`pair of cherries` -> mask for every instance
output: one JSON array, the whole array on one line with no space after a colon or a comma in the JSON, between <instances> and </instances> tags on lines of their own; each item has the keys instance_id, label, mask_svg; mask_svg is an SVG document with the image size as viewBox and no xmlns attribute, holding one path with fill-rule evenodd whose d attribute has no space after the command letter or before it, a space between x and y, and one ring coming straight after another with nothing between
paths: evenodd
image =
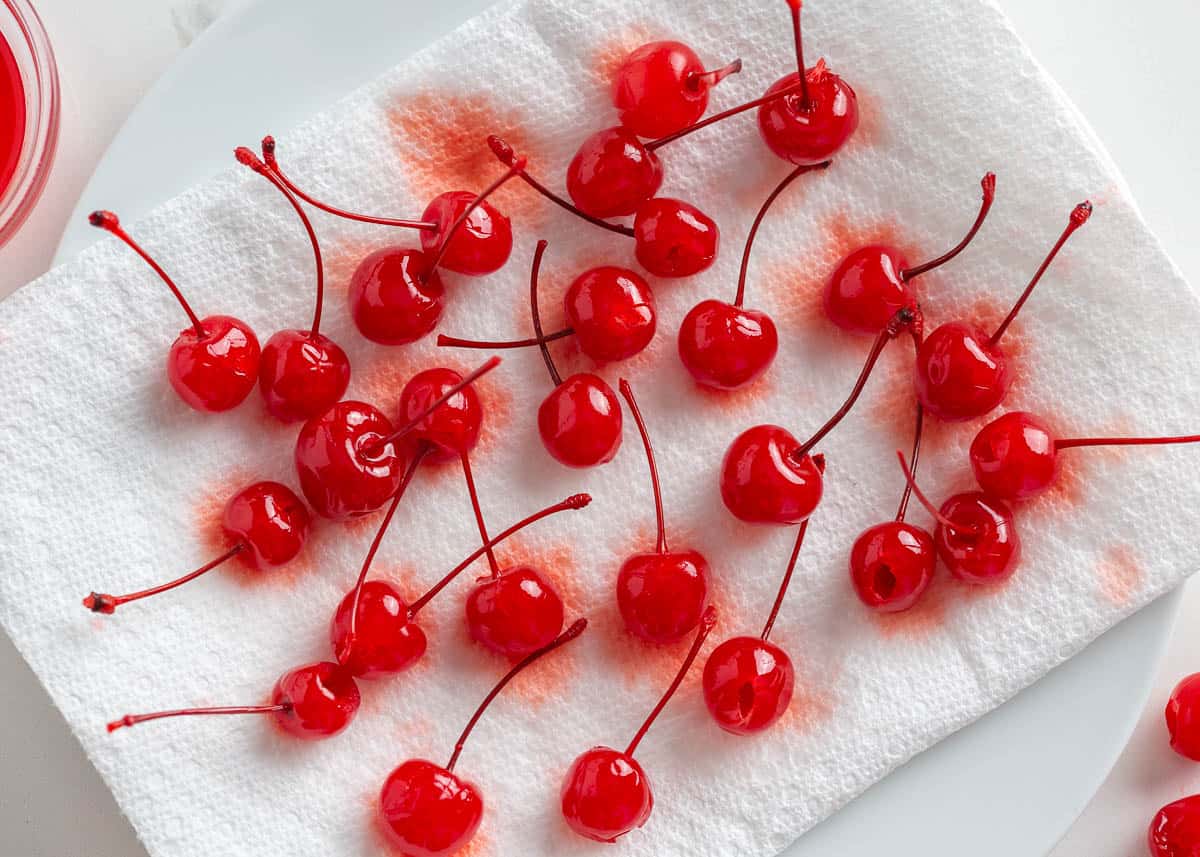
<instances>
[{"instance_id":1,"label":"pair of cherries","mask_svg":"<svg viewBox=\"0 0 1200 857\"><path fill-rule=\"evenodd\" d=\"M1192 795L1162 807L1152 819L1147 835L1150 857L1192 857L1200 853L1200 795ZM1170 695L1164 714L1172 748L1181 755L1193 761L1200 761L1200 673L1187 676L1179 682Z\"/></svg>"}]
</instances>

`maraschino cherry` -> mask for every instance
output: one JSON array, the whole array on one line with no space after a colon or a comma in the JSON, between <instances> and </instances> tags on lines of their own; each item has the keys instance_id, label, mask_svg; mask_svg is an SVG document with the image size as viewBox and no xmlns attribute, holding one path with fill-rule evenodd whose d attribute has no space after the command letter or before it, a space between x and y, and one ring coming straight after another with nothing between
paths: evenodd
<instances>
[{"instance_id":1,"label":"maraschino cherry","mask_svg":"<svg viewBox=\"0 0 1200 857\"><path fill-rule=\"evenodd\" d=\"M787 0L792 13L797 70L774 83L766 92L767 97L786 92L786 97L769 99L759 108L758 123L763 142L779 157L796 164L813 164L829 159L843 147L858 127L859 111L856 93L846 81L830 71L822 58L811 70L805 67L801 26L802 0Z\"/></svg>"},{"instance_id":2,"label":"maraschino cherry","mask_svg":"<svg viewBox=\"0 0 1200 857\"><path fill-rule=\"evenodd\" d=\"M636 209L633 227L610 222L588 213L550 190L522 169L520 176L527 184L553 203L589 223L613 233L634 239L636 260L651 274L665 278L689 277L708 269L717 258L721 233L715 221L693 205L674 198L656 197L642 202ZM494 134L488 138L489 145L500 161L511 167L516 160L512 147Z\"/></svg>"},{"instance_id":3,"label":"maraschino cherry","mask_svg":"<svg viewBox=\"0 0 1200 857\"><path fill-rule=\"evenodd\" d=\"M261 352L257 337L246 323L231 316L215 315L199 319L178 287L156 260L124 231L116 214L101 210L89 214L89 223L112 234L136 252L171 290L190 322L190 326L181 332L170 348L167 363L168 380L178 396L191 407L201 412L220 412L232 409L243 401L253 388L258 375Z\"/></svg>"},{"instance_id":4,"label":"maraschino cherry","mask_svg":"<svg viewBox=\"0 0 1200 857\"><path fill-rule=\"evenodd\" d=\"M576 758L566 775L561 790L560 803L562 815L571 829L582 837L599 842L614 842L620 837L644 825L652 812L654 801L649 779L634 755L641 741L681 684L717 620L716 609L710 606L704 611L693 643L674 679L624 751L602 746L595 747Z\"/></svg>"},{"instance_id":5,"label":"maraschino cherry","mask_svg":"<svg viewBox=\"0 0 1200 857\"><path fill-rule=\"evenodd\" d=\"M778 334L774 323L767 313L744 307L746 280L752 247L762 220L774 202L791 183L807 172L828 167L829 161L818 165L796 167L763 202L748 234L743 254L735 299L732 304L712 299L702 301L685 316L678 334L678 351L684 366L699 384L710 389L726 391L739 389L752 383L764 374L773 362L778 348Z\"/></svg>"},{"instance_id":6,"label":"maraschino cherry","mask_svg":"<svg viewBox=\"0 0 1200 857\"><path fill-rule=\"evenodd\" d=\"M1137 446L1200 443L1200 435L1149 437L1117 437L1057 438L1045 421L1031 413L1018 411L1005 414L983 427L970 446L971 463L976 479L982 490L994 497L1009 501L1026 500L1041 494L1054 484L1060 472L1059 453L1064 449L1105 446Z\"/></svg>"},{"instance_id":7,"label":"maraschino cherry","mask_svg":"<svg viewBox=\"0 0 1200 857\"><path fill-rule=\"evenodd\" d=\"M308 217L297 200L287 188L250 149L240 146L235 153L238 161L271 182L287 200L299 217L312 245L316 270L316 294L312 327L307 330L289 329L273 334L263 348L259 372L259 386L268 412L282 422L294 422L309 419L325 412L345 394L351 375L350 361L344 350L331 339L320 332L324 294L324 265L319 241Z\"/></svg>"},{"instance_id":8,"label":"maraschino cherry","mask_svg":"<svg viewBox=\"0 0 1200 857\"><path fill-rule=\"evenodd\" d=\"M637 136L651 138L672 134L691 126L707 111L710 90L727 77L742 71L741 59L736 59L723 67L708 72L692 47L677 41L657 41L642 45L628 55L617 70L613 83L613 102L623 126Z\"/></svg>"},{"instance_id":9,"label":"maraschino cherry","mask_svg":"<svg viewBox=\"0 0 1200 857\"><path fill-rule=\"evenodd\" d=\"M840 262L826 285L823 301L825 313L838 327L851 332L877 334L902 307L916 308L918 303L911 285L917 278L948 263L962 253L973 240L982 226L994 201L996 180L994 173L987 173L982 181L983 197L979 213L972 227L960 243L942 256L917 266L911 266L899 249L885 245L871 245L854 250Z\"/></svg>"},{"instance_id":10,"label":"maraschino cherry","mask_svg":"<svg viewBox=\"0 0 1200 857\"><path fill-rule=\"evenodd\" d=\"M1074 209L1068 225L1007 316L990 336L974 324L955 322L943 323L925 338L916 360L914 374L918 398L929 412L945 421L962 421L986 415L1004 401L1012 382L1012 373L1001 340L1050 265L1072 234L1089 220L1092 205L1085 201Z\"/></svg>"},{"instance_id":11,"label":"maraschino cherry","mask_svg":"<svg viewBox=\"0 0 1200 857\"><path fill-rule=\"evenodd\" d=\"M852 391L840 408L809 440L802 444L787 430L777 425L759 425L746 430L731 443L722 464L720 482L722 500L729 511L740 520L750 523L793 525L806 520L818 506L823 492L823 479L810 454L811 450L842 421L854 406L886 345L906 330L919 342L921 321L920 313L906 308L897 312L887 328L878 334Z\"/></svg>"},{"instance_id":12,"label":"maraschino cherry","mask_svg":"<svg viewBox=\"0 0 1200 857\"><path fill-rule=\"evenodd\" d=\"M1178 754L1195 761L1200 761L1200 672L1183 678L1173 690L1165 709L1165 718L1170 738L1170 745Z\"/></svg>"},{"instance_id":13,"label":"maraschino cherry","mask_svg":"<svg viewBox=\"0 0 1200 857\"><path fill-rule=\"evenodd\" d=\"M703 672L703 694L709 712L720 728L735 735L748 735L765 731L778 721L788 709L794 692L795 670L790 656L769 639L791 581L809 524L808 518L799 527L794 547L774 603L763 630L758 637L740 636L721 643L709 656ZM812 457L814 471L824 474L825 458L819 454Z\"/></svg>"},{"instance_id":14,"label":"maraschino cherry","mask_svg":"<svg viewBox=\"0 0 1200 857\"><path fill-rule=\"evenodd\" d=\"M422 759L408 760L392 771L384 782L379 799L380 816L389 838L404 854L413 857L441 857L458 852L471 841L482 819L485 804L478 786L454 774L455 766L467 740L483 713L502 690L515 676L540 658L580 636L586 628L587 620L579 619L554 640L526 657L506 674L485 698L463 731L447 764L443 767Z\"/></svg>"},{"instance_id":15,"label":"maraschino cherry","mask_svg":"<svg viewBox=\"0 0 1200 857\"><path fill-rule=\"evenodd\" d=\"M1153 818L1148 831L1148 844L1151 857L1197 857L1200 853L1200 795L1192 795L1162 807Z\"/></svg>"},{"instance_id":16,"label":"maraschino cherry","mask_svg":"<svg viewBox=\"0 0 1200 857\"><path fill-rule=\"evenodd\" d=\"M657 540L654 552L635 554L624 561L617 576L616 587L618 606L626 627L634 636L649 642L663 644L677 641L694 629L701 618L708 596L708 561L696 550L671 551L668 545L660 482L651 440L630 384L622 378L619 388L637 425L646 453L654 496L657 526Z\"/></svg>"},{"instance_id":17,"label":"maraschino cherry","mask_svg":"<svg viewBox=\"0 0 1200 857\"><path fill-rule=\"evenodd\" d=\"M138 592L117 596L93 592L83 599L83 605L95 613L112 614L121 605L172 590L199 577L236 556L247 569L262 572L285 565L297 556L305 544L310 526L310 513L305 505L289 487L277 482L264 481L251 484L231 497L223 511L222 530L229 547L224 553L208 563L176 580Z\"/></svg>"}]
</instances>

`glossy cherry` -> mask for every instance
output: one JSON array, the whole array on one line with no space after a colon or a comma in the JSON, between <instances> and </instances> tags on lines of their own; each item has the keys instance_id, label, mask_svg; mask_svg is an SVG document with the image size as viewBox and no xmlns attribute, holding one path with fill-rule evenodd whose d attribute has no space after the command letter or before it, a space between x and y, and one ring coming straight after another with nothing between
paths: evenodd
<instances>
[{"instance_id":1,"label":"glossy cherry","mask_svg":"<svg viewBox=\"0 0 1200 857\"><path fill-rule=\"evenodd\" d=\"M305 544L310 526L310 513L304 504L290 488L277 482L261 481L250 485L233 495L225 506L222 519L222 529L226 542L231 546L223 554L201 567L173 581L131 594L117 596L93 592L83 599L84 606L97 613L112 614L121 605L172 590L199 577L236 556L245 568L257 571L266 571L287 564L299 554Z\"/></svg>"},{"instance_id":2,"label":"glossy cherry","mask_svg":"<svg viewBox=\"0 0 1200 857\"><path fill-rule=\"evenodd\" d=\"M995 194L995 175L989 172L982 180L983 198L979 213L972 227L960 243L942 256L917 266L910 267L906 258L897 248L885 245L869 245L853 251L841 261L826 284L823 299L825 313L834 324L848 332L877 334L898 310L905 307L914 309L919 305L911 284L919 277L948 263L965 250L981 228L993 203Z\"/></svg>"},{"instance_id":3,"label":"glossy cherry","mask_svg":"<svg viewBox=\"0 0 1200 857\"><path fill-rule=\"evenodd\" d=\"M1200 672L1183 678L1173 690L1165 709L1165 718L1170 738L1170 745L1178 754L1195 761L1200 761Z\"/></svg>"},{"instance_id":4,"label":"glossy cherry","mask_svg":"<svg viewBox=\"0 0 1200 857\"><path fill-rule=\"evenodd\" d=\"M693 125L707 110L710 91L725 78L741 71L741 59L736 59L722 68L706 71L695 51L687 45L677 41L658 41L642 45L628 55L617 70L613 84L613 102L623 126L638 136L652 138L671 134Z\"/></svg>"},{"instance_id":5,"label":"glossy cherry","mask_svg":"<svg viewBox=\"0 0 1200 857\"><path fill-rule=\"evenodd\" d=\"M812 69L807 68L804 61L801 22L802 0L787 0L792 16L797 70L775 82L767 91L767 97L788 92L786 97L769 100L759 108L758 123L761 136L772 152L781 158L796 164L818 163L831 157L843 147L859 126L859 109L856 93L846 81L829 70L824 59L820 59Z\"/></svg>"},{"instance_id":6,"label":"glossy cherry","mask_svg":"<svg viewBox=\"0 0 1200 857\"><path fill-rule=\"evenodd\" d=\"M316 296L312 326L307 330L288 329L274 334L263 347L259 373L259 386L268 412L282 422L294 422L309 419L325 412L344 395L350 380L351 370L349 359L344 350L328 337L320 333L324 294L324 265L319 241L308 217L297 200L277 176L249 149L240 146L236 151L237 160L271 182L292 206L307 233L313 249L316 271Z\"/></svg>"},{"instance_id":7,"label":"glossy cherry","mask_svg":"<svg viewBox=\"0 0 1200 857\"><path fill-rule=\"evenodd\" d=\"M742 636L732 638L718 645L709 656L703 672L703 695L710 714L720 728L734 735L750 735L765 731L780 719L789 707L795 689L795 671L790 655L769 639L791 581L809 524L807 518L799 527L793 549L775 600L762 632L758 637ZM817 473L824 473L824 457L813 456Z\"/></svg>"},{"instance_id":8,"label":"glossy cherry","mask_svg":"<svg viewBox=\"0 0 1200 857\"><path fill-rule=\"evenodd\" d=\"M1192 795L1162 807L1153 818L1148 831L1148 846L1151 857L1200 857L1200 795Z\"/></svg>"},{"instance_id":9,"label":"glossy cherry","mask_svg":"<svg viewBox=\"0 0 1200 857\"><path fill-rule=\"evenodd\" d=\"M715 608L709 607L703 614L695 639L673 681L623 752L604 746L595 747L577 757L566 774L560 793L561 812L569 827L580 836L599 842L614 842L620 837L644 825L650 816L654 801L649 779L634 755L642 739L681 684L717 620Z\"/></svg>"},{"instance_id":10,"label":"glossy cherry","mask_svg":"<svg viewBox=\"0 0 1200 857\"><path fill-rule=\"evenodd\" d=\"M273 689L269 704L256 706L213 707L162 711L147 714L127 715L108 724L108 732L149 721L172 717L245 714L269 714L278 728L288 735L305 740L320 740L339 734L352 722L359 708L361 699L359 690L352 676L338 665L330 662L319 662L288 671L282 675Z\"/></svg>"},{"instance_id":11,"label":"glossy cherry","mask_svg":"<svg viewBox=\"0 0 1200 857\"><path fill-rule=\"evenodd\" d=\"M626 627L634 636L649 642L663 644L680 640L696 627L707 603L709 566L705 557L696 550L671 551L668 545L660 482L653 447L630 384L622 378L619 386L640 433L647 458L654 496L657 526L657 542L654 552L635 554L624 561L617 576L616 589L618 606Z\"/></svg>"},{"instance_id":12,"label":"glossy cherry","mask_svg":"<svg viewBox=\"0 0 1200 857\"><path fill-rule=\"evenodd\" d=\"M1093 207L1086 201L1075 208L1068 225L1008 315L990 336L973 323L953 322L942 324L926 337L913 368L917 397L929 412L945 421L962 421L986 415L1004 401L1012 382L1012 371L1001 342L1003 336L1030 296L1045 272L1072 234L1089 219Z\"/></svg>"},{"instance_id":13,"label":"glossy cherry","mask_svg":"<svg viewBox=\"0 0 1200 857\"><path fill-rule=\"evenodd\" d=\"M970 446L971 463L977 481L983 491L994 497L1009 501L1025 500L1040 495L1054 484L1060 471L1059 454L1063 449L1103 446L1139 446L1184 444L1200 442L1200 435L1149 437L1121 437L1057 438L1045 421L1030 412L1008 412L983 427Z\"/></svg>"},{"instance_id":14,"label":"glossy cherry","mask_svg":"<svg viewBox=\"0 0 1200 857\"><path fill-rule=\"evenodd\" d=\"M136 252L165 283L180 304L190 323L178 336L169 350L167 364L168 380L178 396L193 409L204 412L223 412L237 406L249 395L257 378L261 353L258 339L247 324L231 316L217 315L199 318L164 269L122 229L117 215L109 211L95 211L89 217L89 223L112 234Z\"/></svg>"},{"instance_id":15,"label":"glossy cherry","mask_svg":"<svg viewBox=\"0 0 1200 857\"><path fill-rule=\"evenodd\" d=\"M447 764L443 767L429 761L417 759L404 762L389 774L382 787L379 799L380 818L390 840L407 857L440 857L458 852L471 841L482 819L485 804L477 785L454 774L454 769L467 740L483 713L500 692L517 674L540 658L576 638L586 629L586 619L580 619L558 637L520 662L501 679L480 705L461 735Z\"/></svg>"},{"instance_id":16,"label":"glossy cherry","mask_svg":"<svg viewBox=\"0 0 1200 857\"><path fill-rule=\"evenodd\" d=\"M695 306L684 318L678 334L678 351L682 363L698 384L711 389L725 391L739 389L753 383L769 369L778 349L778 334L774 323L767 313L744 307L746 280L752 248L759 228L770 207L789 185L802 175L813 170L826 168L829 163L816 166L801 166L792 171L764 201L749 231L744 249L735 299L732 304L710 299Z\"/></svg>"}]
</instances>

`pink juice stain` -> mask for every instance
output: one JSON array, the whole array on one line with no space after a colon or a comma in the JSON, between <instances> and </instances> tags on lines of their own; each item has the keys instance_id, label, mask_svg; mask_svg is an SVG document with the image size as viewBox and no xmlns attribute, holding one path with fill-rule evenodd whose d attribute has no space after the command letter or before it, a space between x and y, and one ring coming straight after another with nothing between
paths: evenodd
<instances>
[{"instance_id":1,"label":"pink juice stain","mask_svg":"<svg viewBox=\"0 0 1200 857\"><path fill-rule=\"evenodd\" d=\"M26 127L26 101L25 88L15 56L8 42L0 34L0 196L7 190L15 174L22 150Z\"/></svg>"}]
</instances>

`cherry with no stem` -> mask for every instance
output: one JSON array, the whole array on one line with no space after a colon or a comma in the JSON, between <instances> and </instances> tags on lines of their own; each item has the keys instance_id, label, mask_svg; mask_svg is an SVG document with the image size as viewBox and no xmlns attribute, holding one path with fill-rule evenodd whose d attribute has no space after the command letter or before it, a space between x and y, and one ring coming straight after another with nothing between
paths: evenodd
<instances>
[{"instance_id":1,"label":"cherry with no stem","mask_svg":"<svg viewBox=\"0 0 1200 857\"><path fill-rule=\"evenodd\" d=\"M122 228L117 214L99 209L88 216L90 225L109 232L137 253L168 287L179 303L190 323L170 346L167 361L167 378L175 393L189 406L200 412L224 412L236 407L251 393L258 376L261 352L257 336L245 322L229 315L198 316L166 270Z\"/></svg>"},{"instance_id":2,"label":"cherry with no stem","mask_svg":"<svg viewBox=\"0 0 1200 857\"><path fill-rule=\"evenodd\" d=\"M569 827L580 836L599 842L614 842L620 837L645 825L653 809L654 801L650 781L635 755L642 740L680 686L698 655L706 639L717 623L716 609L710 606L703 613L692 645L672 682L623 752L606 746L596 746L577 757L568 770L560 791L560 810Z\"/></svg>"},{"instance_id":3,"label":"cherry with no stem","mask_svg":"<svg viewBox=\"0 0 1200 857\"><path fill-rule=\"evenodd\" d=\"M525 657L500 680L482 702L459 737L449 761L444 767L423 759L411 759L402 763L389 774L380 791L378 809L380 818L389 840L404 853L432 857L445 857L461 850L472 840L482 820L485 802L478 786L456 774L454 770L467 740L487 708L513 678L541 658L579 637L588 625L586 619L579 619L554 640Z\"/></svg>"},{"instance_id":4,"label":"cherry with no stem","mask_svg":"<svg viewBox=\"0 0 1200 857\"><path fill-rule=\"evenodd\" d=\"M622 125L638 137L655 138L679 132L695 124L706 113L711 90L729 76L741 72L742 60L736 59L716 69L707 70L692 47L678 41L664 40L641 45L625 57L613 78L613 102Z\"/></svg>"},{"instance_id":5,"label":"cherry with no stem","mask_svg":"<svg viewBox=\"0 0 1200 857\"><path fill-rule=\"evenodd\" d=\"M1148 846L1151 857L1190 857L1200 852L1200 794L1189 796L1162 807L1156 814L1152 820L1147 833Z\"/></svg>"}]
</instances>

